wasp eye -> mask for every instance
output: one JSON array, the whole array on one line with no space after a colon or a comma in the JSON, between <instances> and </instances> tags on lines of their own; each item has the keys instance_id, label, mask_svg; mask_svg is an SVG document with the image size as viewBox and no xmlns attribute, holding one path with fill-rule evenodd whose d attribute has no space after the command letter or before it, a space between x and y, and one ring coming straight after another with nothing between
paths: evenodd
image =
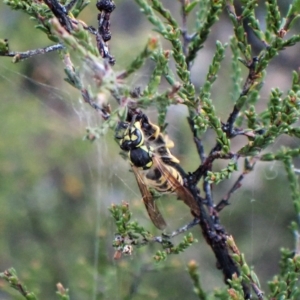
<instances>
[{"instance_id":1,"label":"wasp eye","mask_svg":"<svg viewBox=\"0 0 300 300\"><path fill-rule=\"evenodd\" d=\"M118 126L116 127L115 134L115 138L118 139L122 139L126 136L129 125L128 123L124 122L119 122Z\"/></svg>"}]
</instances>

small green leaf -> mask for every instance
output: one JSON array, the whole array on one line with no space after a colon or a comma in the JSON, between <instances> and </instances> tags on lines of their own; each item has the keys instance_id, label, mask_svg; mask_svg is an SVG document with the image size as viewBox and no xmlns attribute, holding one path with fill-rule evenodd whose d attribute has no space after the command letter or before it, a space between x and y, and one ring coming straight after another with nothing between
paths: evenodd
<instances>
[{"instance_id":1,"label":"small green leaf","mask_svg":"<svg viewBox=\"0 0 300 300\"><path fill-rule=\"evenodd\" d=\"M196 0L188 4L184 7L184 10L187 15L195 8L198 3L200 3L200 0Z\"/></svg>"}]
</instances>

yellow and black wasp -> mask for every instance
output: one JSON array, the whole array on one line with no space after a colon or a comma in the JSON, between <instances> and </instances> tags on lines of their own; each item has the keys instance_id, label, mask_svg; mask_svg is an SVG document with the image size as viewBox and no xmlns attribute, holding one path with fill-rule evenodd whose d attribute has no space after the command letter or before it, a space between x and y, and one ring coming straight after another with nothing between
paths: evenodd
<instances>
[{"instance_id":1,"label":"yellow and black wasp","mask_svg":"<svg viewBox=\"0 0 300 300\"><path fill-rule=\"evenodd\" d=\"M155 226L160 229L165 229L166 223L155 202L152 194L148 187L152 188L161 193L176 193L177 197L185 202L191 209L194 215L199 216L199 208L194 198L191 194L184 186L184 181L181 175L174 166L179 163L178 159L172 155L169 149L173 146L172 142L167 142L161 133L159 127L149 122L145 115L138 116L133 117L131 122L120 122L117 128L115 137L119 140L120 148L128 153L129 159L139 187L146 208L150 218Z\"/></svg>"}]
</instances>

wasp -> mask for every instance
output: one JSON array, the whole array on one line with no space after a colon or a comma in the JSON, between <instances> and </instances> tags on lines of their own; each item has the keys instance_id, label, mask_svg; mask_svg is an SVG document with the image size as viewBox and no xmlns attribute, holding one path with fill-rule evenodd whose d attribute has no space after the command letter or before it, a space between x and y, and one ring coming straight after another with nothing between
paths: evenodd
<instances>
[{"instance_id":1,"label":"wasp","mask_svg":"<svg viewBox=\"0 0 300 300\"><path fill-rule=\"evenodd\" d=\"M171 154L170 149L174 144L170 141L166 141L164 137L160 131L159 127L151 123L145 115L133 117L131 122L120 122L117 127L115 138L119 140L120 148L127 152L133 172L135 175L140 191L142 195L144 204L151 220L157 228L162 229L166 228L166 223L155 202L154 197L149 188L152 188L161 193L175 193L179 199L183 200L191 209L196 216L199 216L199 208L197 203L192 195L184 186L184 180L182 176L175 166L179 164L179 160Z\"/></svg>"}]
</instances>

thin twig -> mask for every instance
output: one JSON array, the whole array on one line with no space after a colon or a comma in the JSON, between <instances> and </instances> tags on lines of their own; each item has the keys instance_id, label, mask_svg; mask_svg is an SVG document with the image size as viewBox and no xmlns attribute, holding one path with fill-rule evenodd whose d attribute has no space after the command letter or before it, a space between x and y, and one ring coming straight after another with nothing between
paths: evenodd
<instances>
[{"instance_id":1,"label":"thin twig","mask_svg":"<svg viewBox=\"0 0 300 300\"><path fill-rule=\"evenodd\" d=\"M30 58L36 55L39 55L51 52L61 50L66 48L61 44L56 44L54 45L48 46L43 48L33 49L35 50L30 50L23 52L18 52L10 51L6 53L0 53L0 56L14 57L14 62L18 62L22 60Z\"/></svg>"},{"instance_id":2,"label":"thin twig","mask_svg":"<svg viewBox=\"0 0 300 300\"><path fill-rule=\"evenodd\" d=\"M217 212L220 212L224 207L229 205L230 204L228 200L229 200L233 193L237 190L242 186L242 182L247 174L251 171L253 170L255 164L258 159L258 157L253 157L249 162L245 164L245 169L235 182L229 191L219 202L214 208Z\"/></svg>"},{"instance_id":3,"label":"thin twig","mask_svg":"<svg viewBox=\"0 0 300 300\"><path fill-rule=\"evenodd\" d=\"M194 139L194 143L195 143L198 154L200 158L202 164L204 162L206 158L204 149L202 141L197 135L197 131L195 127L195 124L192 118L190 117L188 117L188 122L191 130L193 134Z\"/></svg>"},{"instance_id":4,"label":"thin twig","mask_svg":"<svg viewBox=\"0 0 300 300\"><path fill-rule=\"evenodd\" d=\"M258 61L256 57L254 57L251 63L247 66L249 70L249 72L244 84L242 91L239 97L240 98L248 94L249 91L252 86L257 78L258 74L256 72L255 68L257 61ZM227 130L226 133L229 138L230 138L234 137L233 132L233 130L234 124L238 115L240 111L241 107L237 107L237 105L234 105L233 111L232 111L227 120L226 125Z\"/></svg>"},{"instance_id":5,"label":"thin twig","mask_svg":"<svg viewBox=\"0 0 300 300\"><path fill-rule=\"evenodd\" d=\"M200 221L198 218L194 218L191 222L185 225L174 231L170 234L165 234L161 236L157 236L152 239L155 242L162 243L167 239L173 238L174 237L180 234L185 232L190 229L196 225L197 225L201 222Z\"/></svg>"},{"instance_id":6,"label":"thin twig","mask_svg":"<svg viewBox=\"0 0 300 300\"><path fill-rule=\"evenodd\" d=\"M181 4L182 23L181 36L182 34L183 44L183 52L185 57L187 57L188 53L188 47L190 40L188 36L187 29L187 15L185 11L185 4L186 6L185 0L180 0ZM187 68L190 69L190 64L188 64Z\"/></svg>"},{"instance_id":7,"label":"thin twig","mask_svg":"<svg viewBox=\"0 0 300 300\"><path fill-rule=\"evenodd\" d=\"M260 290L258 286L253 282L252 281L251 286L253 290L257 296L259 300L263 300L263 296L264 294L262 290Z\"/></svg>"}]
</instances>

